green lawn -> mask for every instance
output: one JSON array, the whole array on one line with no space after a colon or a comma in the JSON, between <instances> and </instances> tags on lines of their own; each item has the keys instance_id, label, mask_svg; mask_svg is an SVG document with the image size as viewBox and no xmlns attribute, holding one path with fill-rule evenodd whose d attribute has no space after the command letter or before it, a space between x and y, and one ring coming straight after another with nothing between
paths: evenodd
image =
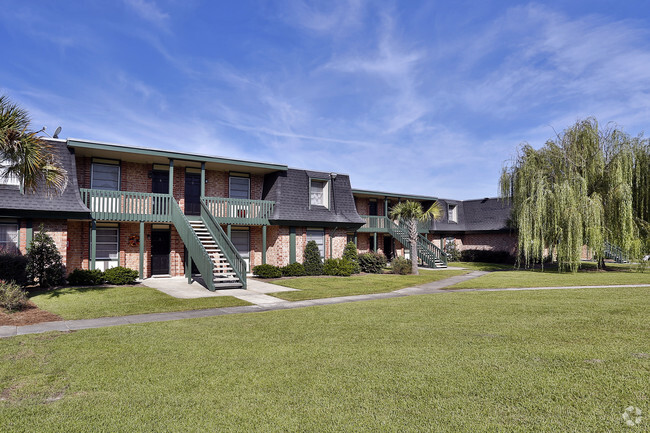
<instances>
[{"instance_id":1,"label":"green lawn","mask_svg":"<svg viewBox=\"0 0 650 433\"><path fill-rule=\"evenodd\" d=\"M301 291L273 293L272 296L287 300L293 301L334 297L388 292L402 288L423 284L467 273L467 271L451 270L443 270L437 271L420 269L420 275L371 274L357 275L349 277L302 277L269 281L275 284L300 290Z\"/></svg>"},{"instance_id":2,"label":"green lawn","mask_svg":"<svg viewBox=\"0 0 650 433\"><path fill-rule=\"evenodd\" d=\"M607 285L636 284L650 284L650 272L641 273L618 267L620 268L612 268L608 271L600 271L590 270L573 273L561 273L551 270L542 271L538 270L521 270L496 272L451 286L445 289L472 288L507 288L530 287L584 286Z\"/></svg>"},{"instance_id":3,"label":"green lawn","mask_svg":"<svg viewBox=\"0 0 650 433\"><path fill-rule=\"evenodd\" d=\"M0 428L1 432L182 431L311 432L355 431L424 432L563 432L648 431L647 414L641 426L626 428L621 415L630 404L650 414L650 288L628 289L592 289L534 292L477 292L419 296L288 310L126 326L10 338L0 342Z\"/></svg>"},{"instance_id":4,"label":"green lawn","mask_svg":"<svg viewBox=\"0 0 650 433\"><path fill-rule=\"evenodd\" d=\"M178 299L146 286L118 286L114 287L72 287L43 292L29 297L39 308L49 311L66 319L80 319L162 312L181 311L209 308L248 305L251 304L233 297L214 297L194 299Z\"/></svg>"},{"instance_id":5,"label":"green lawn","mask_svg":"<svg viewBox=\"0 0 650 433\"><path fill-rule=\"evenodd\" d=\"M478 262L449 262L447 266L454 267L462 267L471 270L488 271L492 271L513 270L515 265L509 264L501 264Z\"/></svg>"}]
</instances>

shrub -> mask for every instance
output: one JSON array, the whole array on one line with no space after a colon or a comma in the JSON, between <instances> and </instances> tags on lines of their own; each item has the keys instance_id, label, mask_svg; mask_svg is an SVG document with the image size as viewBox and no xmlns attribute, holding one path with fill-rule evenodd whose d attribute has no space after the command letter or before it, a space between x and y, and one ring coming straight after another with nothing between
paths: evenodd
<instances>
[{"instance_id":1,"label":"shrub","mask_svg":"<svg viewBox=\"0 0 650 433\"><path fill-rule=\"evenodd\" d=\"M282 277L282 272L279 267L267 264L264 264L253 267L253 274L261 278L278 278Z\"/></svg>"},{"instance_id":2,"label":"shrub","mask_svg":"<svg viewBox=\"0 0 650 433\"><path fill-rule=\"evenodd\" d=\"M356 246L353 242L349 242L345 247L342 258L347 260L353 267L353 273L357 273L361 272L358 259L358 251Z\"/></svg>"},{"instance_id":3,"label":"shrub","mask_svg":"<svg viewBox=\"0 0 650 433\"><path fill-rule=\"evenodd\" d=\"M110 268L104 272L104 278L108 284L117 285L133 284L139 275L138 271L133 270L125 267L117 266L119 267Z\"/></svg>"},{"instance_id":4,"label":"shrub","mask_svg":"<svg viewBox=\"0 0 650 433\"><path fill-rule=\"evenodd\" d=\"M510 254L506 251L481 250L475 249L465 250L460 254L462 261L475 262L503 263L511 264L515 262L515 258Z\"/></svg>"},{"instance_id":5,"label":"shrub","mask_svg":"<svg viewBox=\"0 0 650 433\"><path fill-rule=\"evenodd\" d=\"M96 285L103 284L105 279L104 273L100 270L89 270L75 269L68 277L68 283L73 286L90 285Z\"/></svg>"},{"instance_id":6,"label":"shrub","mask_svg":"<svg viewBox=\"0 0 650 433\"><path fill-rule=\"evenodd\" d=\"M315 241L309 241L306 245L304 255L304 260L303 262L306 274L314 276L315 275L323 275L323 264L318 247Z\"/></svg>"},{"instance_id":7,"label":"shrub","mask_svg":"<svg viewBox=\"0 0 650 433\"><path fill-rule=\"evenodd\" d=\"M42 287L48 287L60 284L64 282L64 271L61 256L52 238L41 223L39 230L35 235L32 242L27 251L27 263L26 272L28 281L36 283Z\"/></svg>"},{"instance_id":8,"label":"shrub","mask_svg":"<svg viewBox=\"0 0 650 433\"><path fill-rule=\"evenodd\" d=\"M288 277L293 276L302 276L306 275L306 272L304 266L300 263L296 262L283 267L281 269L282 276Z\"/></svg>"},{"instance_id":9,"label":"shrub","mask_svg":"<svg viewBox=\"0 0 650 433\"><path fill-rule=\"evenodd\" d=\"M13 281L22 286L26 285L27 279L26 275L27 259L25 256L19 254L8 252L0 252L0 280L7 281Z\"/></svg>"},{"instance_id":10,"label":"shrub","mask_svg":"<svg viewBox=\"0 0 650 433\"><path fill-rule=\"evenodd\" d=\"M323 271L324 275L339 276L350 276L353 272L354 268L354 264L345 259L341 258L342 259L327 259L324 264Z\"/></svg>"},{"instance_id":11,"label":"shrub","mask_svg":"<svg viewBox=\"0 0 650 433\"><path fill-rule=\"evenodd\" d=\"M27 304L28 300L26 293L19 285L12 281L10 282L0 282L0 306L10 311L19 310Z\"/></svg>"},{"instance_id":12,"label":"shrub","mask_svg":"<svg viewBox=\"0 0 650 433\"><path fill-rule=\"evenodd\" d=\"M381 273L387 262L386 258L383 254L374 252L362 254L358 255L359 263L362 272L371 273Z\"/></svg>"},{"instance_id":13,"label":"shrub","mask_svg":"<svg viewBox=\"0 0 650 433\"><path fill-rule=\"evenodd\" d=\"M452 245L447 245L445 251L447 255L448 261L453 261L451 262L459 261L463 260L461 251L457 248L455 244L450 244Z\"/></svg>"},{"instance_id":14,"label":"shrub","mask_svg":"<svg viewBox=\"0 0 650 433\"><path fill-rule=\"evenodd\" d=\"M411 260L408 260L402 257L396 257L391 264L391 269L394 274L405 275L410 274L412 270L412 264Z\"/></svg>"}]
</instances>

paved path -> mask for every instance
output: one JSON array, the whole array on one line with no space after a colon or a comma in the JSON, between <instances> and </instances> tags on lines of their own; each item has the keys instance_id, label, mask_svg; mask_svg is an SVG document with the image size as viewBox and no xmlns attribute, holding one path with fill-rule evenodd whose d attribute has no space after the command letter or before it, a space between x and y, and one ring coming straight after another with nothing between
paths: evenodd
<instances>
[{"instance_id":1,"label":"paved path","mask_svg":"<svg viewBox=\"0 0 650 433\"><path fill-rule=\"evenodd\" d=\"M546 290L611 287L616 288L639 287L650 287L650 284L589 286L542 287L522 288L476 289L455 289L443 290L443 288L471 279L479 277L489 272L474 271L467 274L453 277L419 286L406 288L386 293L339 297L290 302L283 300L256 305L207 309L180 312L158 313L92 319L46 322L33 325L19 326L0 326L0 338L28 334L34 334L52 331L69 331L93 328L99 328L119 325L168 321L193 318L211 317L232 314L268 311L291 309L313 306L402 297L416 295L442 293L450 293L476 291L513 291Z\"/></svg>"}]
</instances>

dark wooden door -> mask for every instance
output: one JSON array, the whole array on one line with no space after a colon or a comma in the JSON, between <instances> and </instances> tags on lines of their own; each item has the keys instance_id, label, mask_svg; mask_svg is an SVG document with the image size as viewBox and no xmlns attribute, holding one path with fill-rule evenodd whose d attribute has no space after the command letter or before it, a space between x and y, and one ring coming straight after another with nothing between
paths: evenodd
<instances>
[{"instance_id":1,"label":"dark wooden door","mask_svg":"<svg viewBox=\"0 0 650 433\"><path fill-rule=\"evenodd\" d=\"M152 230L151 235L151 263L152 275L163 275L170 274L170 249L171 245L170 232L169 230Z\"/></svg>"},{"instance_id":2,"label":"dark wooden door","mask_svg":"<svg viewBox=\"0 0 650 433\"><path fill-rule=\"evenodd\" d=\"M169 171L152 170L152 193L165 194L169 193ZM160 197L156 197L153 201L153 214L166 214L167 212L166 205L167 201Z\"/></svg>"},{"instance_id":3,"label":"dark wooden door","mask_svg":"<svg viewBox=\"0 0 650 433\"><path fill-rule=\"evenodd\" d=\"M384 243L383 247L384 255L388 258L386 259L390 260L393 258L394 251L393 246L393 238L392 236L384 235Z\"/></svg>"},{"instance_id":4,"label":"dark wooden door","mask_svg":"<svg viewBox=\"0 0 650 433\"><path fill-rule=\"evenodd\" d=\"M201 181L200 174L196 173L185 173L185 215L200 215L200 192L201 188L200 181Z\"/></svg>"},{"instance_id":5,"label":"dark wooden door","mask_svg":"<svg viewBox=\"0 0 650 433\"><path fill-rule=\"evenodd\" d=\"M370 201L369 204L369 215L372 216L377 216L378 214L377 201Z\"/></svg>"}]
</instances>

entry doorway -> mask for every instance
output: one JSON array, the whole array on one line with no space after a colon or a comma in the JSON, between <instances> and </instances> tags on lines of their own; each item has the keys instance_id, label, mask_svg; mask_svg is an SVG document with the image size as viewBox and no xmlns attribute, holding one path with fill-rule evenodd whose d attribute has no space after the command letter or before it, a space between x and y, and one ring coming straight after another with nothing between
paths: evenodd
<instances>
[{"instance_id":1,"label":"entry doorway","mask_svg":"<svg viewBox=\"0 0 650 433\"><path fill-rule=\"evenodd\" d=\"M151 271L152 275L169 275L170 273L171 234L170 230L151 230Z\"/></svg>"},{"instance_id":2,"label":"entry doorway","mask_svg":"<svg viewBox=\"0 0 650 433\"><path fill-rule=\"evenodd\" d=\"M389 261L391 261L394 257L394 239L393 237L388 235L384 235L383 240L383 248L384 254Z\"/></svg>"},{"instance_id":3,"label":"entry doorway","mask_svg":"<svg viewBox=\"0 0 650 433\"><path fill-rule=\"evenodd\" d=\"M187 172L186 170L185 177L185 215L195 216L200 215L200 204L201 182L201 175L198 173Z\"/></svg>"}]
</instances>

